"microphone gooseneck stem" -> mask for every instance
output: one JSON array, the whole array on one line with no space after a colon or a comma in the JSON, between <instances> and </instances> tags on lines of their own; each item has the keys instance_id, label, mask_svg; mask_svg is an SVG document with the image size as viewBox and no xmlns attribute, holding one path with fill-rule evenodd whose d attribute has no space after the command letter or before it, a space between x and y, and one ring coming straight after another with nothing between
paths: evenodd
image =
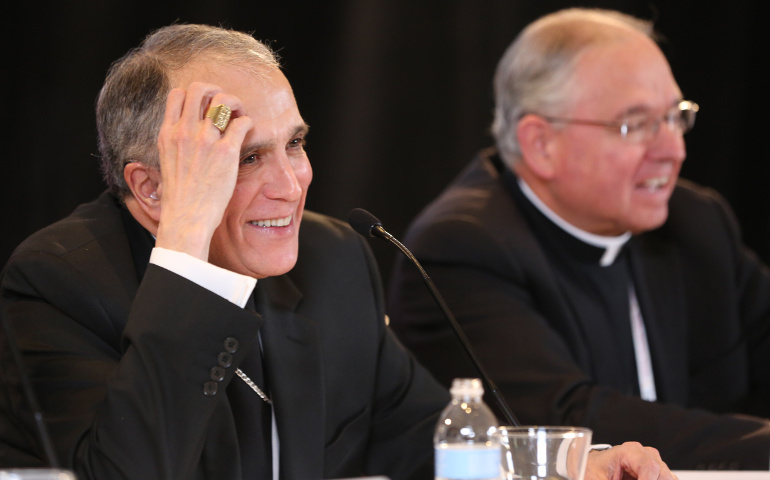
<instances>
[{"instance_id":1,"label":"microphone gooseneck stem","mask_svg":"<svg viewBox=\"0 0 770 480\"><path fill-rule=\"evenodd\" d=\"M390 242L402 251L418 269L424 281L434 300L450 324L460 343L477 370L486 389L494 399L506 421L513 426L520 426L519 422L503 398L497 387L486 372L477 357L467 337L430 277L415 257L403 244L380 225L373 225L370 232L373 236L377 236Z\"/></svg>"}]
</instances>

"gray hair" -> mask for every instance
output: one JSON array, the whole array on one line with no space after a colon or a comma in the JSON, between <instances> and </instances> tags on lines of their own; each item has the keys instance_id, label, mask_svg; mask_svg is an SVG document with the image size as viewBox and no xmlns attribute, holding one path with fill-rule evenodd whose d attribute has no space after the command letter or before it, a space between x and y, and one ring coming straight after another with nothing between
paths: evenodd
<instances>
[{"instance_id":1,"label":"gray hair","mask_svg":"<svg viewBox=\"0 0 770 480\"><path fill-rule=\"evenodd\" d=\"M130 192L123 175L125 165L132 162L140 162L150 167L159 169L159 155L156 144L158 135L164 116L166 100L172 84L171 75L195 60L212 60L220 64L236 66L254 74L261 75L280 67L277 55L267 46L245 33L204 25L172 25L160 29L146 37L140 46L130 51L111 66L97 101L96 116L101 167L104 178L111 192L124 199Z\"/></svg>"},{"instance_id":2,"label":"gray hair","mask_svg":"<svg viewBox=\"0 0 770 480\"><path fill-rule=\"evenodd\" d=\"M606 44L626 36L629 30L639 32L655 40L652 23L612 10L572 8L559 11L542 17L525 28L508 48L499 62L494 80L495 110L492 130L501 156L510 169L521 158L521 152L516 133L516 126L521 117L528 113L538 113L544 115L558 115L558 109L564 109L570 100L570 79L574 73L578 59L589 47Z\"/></svg>"}]
</instances>

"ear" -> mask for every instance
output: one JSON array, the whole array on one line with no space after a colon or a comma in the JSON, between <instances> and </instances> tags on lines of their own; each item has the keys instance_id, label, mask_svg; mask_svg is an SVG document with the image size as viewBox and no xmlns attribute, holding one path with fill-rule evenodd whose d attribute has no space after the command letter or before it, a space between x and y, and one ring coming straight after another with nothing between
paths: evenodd
<instances>
[{"instance_id":1,"label":"ear","mask_svg":"<svg viewBox=\"0 0 770 480\"><path fill-rule=\"evenodd\" d=\"M124 178L133 196L132 202L144 215L148 217L157 224L160 219L160 209L161 203L159 187L160 187L160 172L139 162L133 162L127 164L124 169Z\"/></svg>"},{"instance_id":2,"label":"ear","mask_svg":"<svg viewBox=\"0 0 770 480\"><path fill-rule=\"evenodd\" d=\"M517 136L521 152L521 160L532 173L543 180L551 179L555 173L556 161L556 146L555 131L550 123L545 119L535 114L527 114L517 123Z\"/></svg>"}]
</instances>

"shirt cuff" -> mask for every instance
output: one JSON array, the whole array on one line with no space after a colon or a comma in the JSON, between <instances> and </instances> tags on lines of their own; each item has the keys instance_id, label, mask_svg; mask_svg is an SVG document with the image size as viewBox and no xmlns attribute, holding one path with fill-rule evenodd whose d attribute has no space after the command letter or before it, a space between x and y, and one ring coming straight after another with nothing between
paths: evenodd
<instances>
[{"instance_id":1,"label":"shirt cuff","mask_svg":"<svg viewBox=\"0 0 770 480\"><path fill-rule=\"evenodd\" d=\"M612 448L612 445L608 444L592 444L590 447L590 451L603 451Z\"/></svg>"},{"instance_id":2,"label":"shirt cuff","mask_svg":"<svg viewBox=\"0 0 770 480\"><path fill-rule=\"evenodd\" d=\"M171 271L185 278L243 308L254 289L257 281L256 279L221 268L184 253L157 247L152 250L150 259L151 263Z\"/></svg>"}]
</instances>

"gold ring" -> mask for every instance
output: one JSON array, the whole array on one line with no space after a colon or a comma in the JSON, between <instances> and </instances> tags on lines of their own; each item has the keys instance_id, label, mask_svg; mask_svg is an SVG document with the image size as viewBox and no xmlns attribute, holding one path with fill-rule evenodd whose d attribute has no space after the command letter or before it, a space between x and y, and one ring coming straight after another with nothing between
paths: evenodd
<instances>
[{"instance_id":1,"label":"gold ring","mask_svg":"<svg viewBox=\"0 0 770 480\"><path fill-rule=\"evenodd\" d=\"M211 107L208 109L205 115L206 118L211 118L215 127L219 129L222 134L226 129L231 117L231 109L227 106L223 104L219 104L219 105Z\"/></svg>"}]
</instances>

